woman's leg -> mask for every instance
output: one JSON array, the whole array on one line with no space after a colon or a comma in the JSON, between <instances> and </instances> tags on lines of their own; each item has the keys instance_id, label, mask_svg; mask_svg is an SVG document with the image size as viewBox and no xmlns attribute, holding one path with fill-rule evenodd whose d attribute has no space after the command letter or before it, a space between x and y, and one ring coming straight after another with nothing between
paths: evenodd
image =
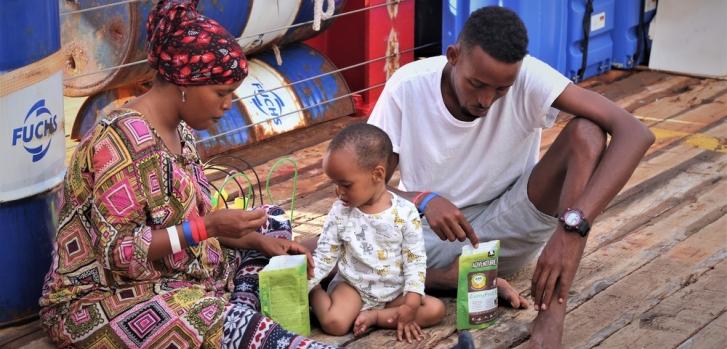
<instances>
[{"instance_id":1,"label":"woman's leg","mask_svg":"<svg viewBox=\"0 0 727 349\"><path fill-rule=\"evenodd\" d=\"M285 330L279 325L260 313L258 273L267 264L269 259L257 251L247 250L239 252L241 261L235 276L234 283L235 287L227 309L224 323L223 342L223 348L276 348L280 347L291 348L318 348L325 349L334 347L308 339ZM268 222L259 232L265 235L288 239L292 238L291 226L283 210L275 206L265 206L268 213Z\"/></svg>"}]
</instances>

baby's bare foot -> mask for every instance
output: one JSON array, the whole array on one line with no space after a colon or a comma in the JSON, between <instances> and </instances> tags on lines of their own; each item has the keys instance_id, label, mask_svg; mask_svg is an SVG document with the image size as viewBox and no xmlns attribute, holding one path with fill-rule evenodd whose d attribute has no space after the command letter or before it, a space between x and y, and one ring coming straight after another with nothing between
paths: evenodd
<instances>
[{"instance_id":1,"label":"baby's bare foot","mask_svg":"<svg viewBox=\"0 0 727 349\"><path fill-rule=\"evenodd\" d=\"M353 332L355 336L359 336L363 334L371 327L376 324L378 315L376 310L367 310L359 313L354 323Z\"/></svg>"}]
</instances>

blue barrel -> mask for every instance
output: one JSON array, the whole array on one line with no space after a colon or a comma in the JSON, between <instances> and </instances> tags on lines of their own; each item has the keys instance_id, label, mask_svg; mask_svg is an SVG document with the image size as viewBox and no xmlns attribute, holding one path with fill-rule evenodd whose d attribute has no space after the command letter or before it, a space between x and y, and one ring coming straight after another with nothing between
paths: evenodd
<instances>
[{"instance_id":1,"label":"blue barrel","mask_svg":"<svg viewBox=\"0 0 727 349\"><path fill-rule=\"evenodd\" d=\"M648 39L648 31L649 25L656 12L656 0L621 0L616 4L615 13L615 21L613 35L614 42L613 65L619 68L629 69L644 62L647 50L651 47L651 40ZM643 9L643 16L639 15Z\"/></svg>"},{"instance_id":2,"label":"blue barrel","mask_svg":"<svg viewBox=\"0 0 727 349\"><path fill-rule=\"evenodd\" d=\"M97 120L104 113L116 108L122 107L125 103L133 98L141 95L149 89L145 84L132 84L125 86L100 92L87 98L78 110L71 133L71 138L77 141L79 141L90 131L94 128Z\"/></svg>"},{"instance_id":3,"label":"blue barrel","mask_svg":"<svg viewBox=\"0 0 727 349\"><path fill-rule=\"evenodd\" d=\"M62 5L63 12L61 26L63 48L68 62L65 72L64 94L68 96L90 96L102 91L151 79L153 71L144 63L98 72L99 70L146 60L146 20L156 1L144 0L128 3L115 0L80 0L72 1L58 0ZM316 35L309 25L293 30L286 29L297 20L303 21L309 15L312 20L313 0L201 0L197 8L201 13L220 22L233 36L237 37L246 55L251 55L268 49L274 44L282 42L284 36L288 35L286 42ZM114 3L120 4L82 12L73 12L89 8ZM338 0L336 9L340 9L345 1Z\"/></svg>"},{"instance_id":4,"label":"blue barrel","mask_svg":"<svg viewBox=\"0 0 727 349\"><path fill-rule=\"evenodd\" d=\"M204 157L210 156L239 148L244 145L313 124L355 113L354 103L347 83L339 72L331 73L337 69L330 60L314 49L302 43L296 43L281 49L283 64L278 66L273 55L269 53L265 53L249 61L249 75L235 92L241 102L228 112L216 126L207 130L198 132L197 148Z\"/></svg>"},{"instance_id":5,"label":"blue barrel","mask_svg":"<svg viewBox=\"0 0 727 349\"><path fill-rule=\"evenodd\" d=\"M254 143L256 140L253 127L249 117L246 112L241 100L234 101L231 109L227 111L219 121L209 129L196 131L197 140L208 139L212 136L221 134L233 130L235 130L222 137L218 137L211 141L198 144L197 148L203 158L209 158L215 155L239 148L244 145Z\"/></svg>"},{"instance_id":6,"label":"blue barrel","mask_svg":"<svg viewBox=\"0 0 727 349\"><path fill-rule=\"evenodd\" d=\"M197 131L197 148L203 157L208 158L214 155L234 150L246 145L286 132L324 121L355 113L354 104L347 83L339 72L330 73L338 69L327 58L313 48L298 42L280 50L284 65L278 66L273 54L265 53L248 61L249 75L235 92L235 100L230 110L226 111L219 122L207 130ZM132 97L140 95L146 90L143 86L135 85L101 92L87 99L82 106L75 120L72 137L79 140L91 130L102 111L121 106Z\"/></svg>"},{"instance_id":7,"label":"blue barrel","mask_svg":"<svg viewBox=\"0 0 727 349\"><path fill-rule=\"evenodd\" d=\"M314 20L314 8L315 0L302 0L295 18L290 29L286 32L281 41L281 45L285 45L306 40L313 37L326 30L335 19L324 20L321 24L320 31L314 31L311 24L303 24ZM334 15L339 14L344 7L347 0L335 0L335 6ZM324 0L324 11L326 8L328 2Z\"/></svg>"},{"instance_id":8,"label":"blue barrel","mask_svg":"<svg viewBox=\"0 0 727 349\"><path fill-rule=\"evenodd\" d=\"M57 186L62 182L65 171L65 150L63 124L62 74L60 70L31 85L0 97L0 148L5 166L0 186L0 220L2 224L0 250L0 305L0 327L22 322L37 316L44 275L48 272L51 261L52 243L56 228L55 208L58 195ZM43 0L2 0L0 7L0 75L24 67L56 53L60 47L58 2Z\"/></svg>"},{"instance_id":9,"label":"blue barrel","mask_svg":"<svg viewBox=\"0 0 727 349\"><path fill-rule=\"evenodd\" d=\"M615 19L615 0L569 0L568 9L568 37L566 63L566 76L577 82L584 79L605 73L611 69L614 46L612 36ZM590 17L590 26L585 29L589 34L584 36L584 16ZM587 5L590 1L592 8L591 14L587 13ZM588 49L583 51L584 42ZM585 65L582 57L586 54Z\"/></svg>"}]
</instances>

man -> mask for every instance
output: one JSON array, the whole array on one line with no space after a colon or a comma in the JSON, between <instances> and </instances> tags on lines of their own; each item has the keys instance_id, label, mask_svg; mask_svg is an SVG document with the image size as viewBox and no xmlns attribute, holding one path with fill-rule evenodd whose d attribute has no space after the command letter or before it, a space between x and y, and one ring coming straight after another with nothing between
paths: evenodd
<instances>
[{"instance_id":1,"label":"man","mask_svg":"<svg viewBox=\"0 0 727 349\"><path fill-rule=\"evenodd\" d=\"M391 138L395 152L390 169L400 166L401 180L397 192L415 203L425 217L424 234L427 253L427 288L451 289L457 287L458 258L463 244L496 239L501 240L500 271L503 275L513 274L540 253L532 280L532 292L535 309L539 311L531 333L531 347L560 348L568 293L584 249L589 226L624 185L654 139L652 133L630 114L602 96L579 87L541 61L527 55L527 32L521 20L510 10L498 7L486 7L474 12L467 21L456 44L447 48L446 56L429 58L411 63L398 70L387 83L368 122L383 129ZM558 109L575 115L538 162L541 128L552 126ZM527 302L504 280L498 279L499 295L516 308L527 308ZM606 148L606 133L612 137Z\"/></svg>"}]
</instances>

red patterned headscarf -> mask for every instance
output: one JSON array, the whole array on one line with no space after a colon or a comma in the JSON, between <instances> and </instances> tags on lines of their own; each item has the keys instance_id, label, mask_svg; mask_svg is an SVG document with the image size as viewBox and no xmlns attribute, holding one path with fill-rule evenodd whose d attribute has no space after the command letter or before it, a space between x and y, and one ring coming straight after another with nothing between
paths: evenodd
<instances>
[{"instance_id":1,"label":"red patterned headscarf","mask_svg":"<svg viewBox=\"0 0 727 349\"><path fill-rule=\"evenodd\" d=\"M152 68L156 69L162 78L177 85L185 86L192 85L231 84L243 79L247 74L247 61L237 41L219 23L200 14L196 10L199 0L161 0L150 14L147 21L148 47L148 61Z\"/></svg>"}]
</instances>

